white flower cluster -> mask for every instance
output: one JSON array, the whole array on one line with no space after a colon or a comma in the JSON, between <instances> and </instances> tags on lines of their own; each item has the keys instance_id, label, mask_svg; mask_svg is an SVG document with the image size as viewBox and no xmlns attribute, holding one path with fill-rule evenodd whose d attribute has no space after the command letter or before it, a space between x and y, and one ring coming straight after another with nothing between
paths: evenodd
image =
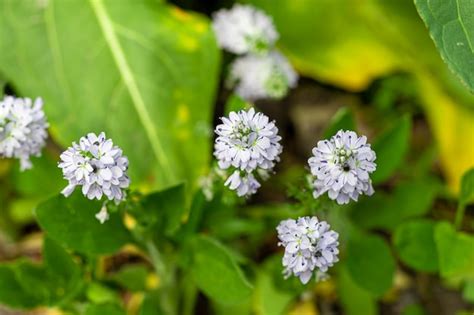
<instances>
[{"instance_id":1,"label":"white flower cluster","mask_svg":"<svg viewBox=\"0 0 474 315\"><path fill-rule=\"evenodd\" d=\"M122 191L129 186L130 180L127 174L128 164L128 158L122 155L122 150L118 147L113 145L112 139L107 139L103 132L98 135L90 133L86 136L80 138L79 144L75 143L60 155L61 160L58 165L62 169L64 178L69 181L68 186L61 192L67 197L73 192L76 186L82 186L82 192L87 198L100 200L104 194L110 200L114 200L118 203L125 198L125 193Z\"/></svg>"},{"instance_id":2,"label":"white flower cluster","mask_svg":"<svg viewBox=\"0 0 474 315\"><path fill-rule=\"evenodd\" d=\"M272 19L263 12L251 6L247 5L236 4L233 8L229 10L223 9L217 12L213 16L213 27L218 41L221 47L235 54L257 53L264 53L275 43L279 35L274 27Z\"/></svg>"},{"instance_id":3,"label":"white flower cluster","mask_svg":"<svg viewBox=\"0 0 474 315\"><path fill-rule=\"evenodd\" d=\"M41 98L36 98L34 104L30 98L17 98L10 96L6 96L0 103L0 157L17 158L20 160L20 166L21 170L30 169L32 166L30 159L31 156L40 156L41 150L44 146L46 141L48 124L44 113L42 109L43 103Z\"/></svg>"},{"instance_id":4,"label":"white flower cluster","mask_svg":"<svg viewBox=\"0 0 474 315\"><path fill-rule=\"evenodd\" d=\"M338 204L347 204L351 199L357 201L360 194L372 195L374 191L372 185L369 174L375 171L376 167L375 161L376 155L372 149L365 136L359 137L354 131L347 131L339 130L335 136L328 140L319 141L317 145L313 150L313 156L308 160L311 172L316 178L314 182L314 197L316 198L328 191L329 199L336 200Z\"/></svg>"},{"instance_id":5,"label":"white flower cluster","mask_svg":"<svg viewBox=\"0 0 474 315\"><path fill-rule=\"evenodd\" d=\"M251 101L266 98L271 98L278 99L285 96L289 89L296 86L298 76L284 56L274 51L264 56L252 55L248 55L237 59L232 63L230 72L227 83L230 86L235 86L235 90L238 95L244 99Z\"/></svg>"},{"instance_id":6,"label":"white flower cluster","mask_svg":"<svg viewBox=\"0 0 474 315\"><path fill-rule=\"evenodd\" d=\"M277 161L282 150L282 145L278 142L282 139L278 134L278 129L273 121L270 121L268 117L261 113L255 113L255 110L252 108L247 111L231 112L228 117L221 117L222 124L218 125L215 131L218 136L215 142L215 149L214 154L218 162L218 166L224 170L231 170L232 174L228 178L225 183L230 189L235 190L239 196L248 196L256 192L260 185L255 176L265 177L264 173L271 171Z\"/></svg>"},{"instance_id":7,"label":"white flower cluster","mask_svg":"<svg viewBox=\"0 0 474 315\"><path fill-rule=\"evenodd\" d=\"M285 57L274 49L274 45L279 36L271 18L262 11L248 5L235 4L232 9L228 10L223 9L215 13L213 17L213 26L219 45L230 52L243 56L239 57L232 63L227 82L230 88L235 87L235 92L245 100L253 101L258 99L269 98L278 99L284 97L290 88L295 88L298 76Z\"/></svg>"},{"instance_id":8,"label":"white flower cluster","mask_svg":"<svg viewBox=\"0 0 474 315\"><path fill-rule=\"evenodd\" d=\"M324 273L338 261L339 250L338 233L330 229L330 225L324 221L318 221L318 217L301 217L296 220L290 219L281 221L277 228L278 236L280 241L277 245L285 247L285 252L282 261L284 268L285 279L292 275L299 277L301 282L304 284L308 283L314 271Z\"/></svg>"}]
</instances>

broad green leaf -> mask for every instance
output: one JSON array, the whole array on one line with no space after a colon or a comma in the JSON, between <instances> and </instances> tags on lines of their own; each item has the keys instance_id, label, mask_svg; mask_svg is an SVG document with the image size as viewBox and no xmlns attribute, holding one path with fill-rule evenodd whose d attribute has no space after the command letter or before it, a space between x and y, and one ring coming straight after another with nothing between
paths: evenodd
<instances>
[{"instance_id":1,"label":"broad green leaf","mask_svg":"<svg viewBox=\"0 0 474 315\"><path fill-rule=\"evenodd\" d=\"M451 70L455 73L472 92L474 92L474 6L471 0L414 0L419 13L429 30L432 38L443 59L448 65Z\"/></svg>"},{"instance_id":2,"label":"broad green leaf","mask_svg":"<svg viewBox=\"0 0 474 315\"><path fill-rule=\"evenodd\" d=\"M191 268L191 272L198 287L210 298L224 304L236 304L249 297L253 288L235 261L232 256L224 246L211 238L203 236L197 236L193 242L193 260Z\"/></svg>"},{"instance_id":3,"label":"broad green leaf","mask_svg":"<svg viewBox=\"0 0 474 315\"><path fill-rule=\"evenodd\" d=\"M346 315L358 315L362 314L367 315L373 315L378 314L376 300L372 295L357 285L351 277L345 265L338 265L337 284L337 289L340 300Z\"/></svg>"},{"instance_id":4,"label":"broad green leaf","mask_svg":"<svg viewBox=\"0 0 474 315\"><path fill-rule=\"evenodd\" d=\"M459 201L462 205L465 205L469 203L474 201L474 168L466 172L463 176L461 182L461 188L460 192Z\"/></svg>"},{"instance_id":5,"label":"broad green leaf","mask_svg":"<svg viewBox=\"0 0 474 315\"><path fill-rule=\"evenodd\" d=\"M68 184L62 177L61 169L58 168L57 161L59 157L56 152L45 151L40 158L34 157L32 158L33 168L27 171L20 171L19 167L15 166L12 173L12 181L15 186L15 190L19 193L21 197L35 197L46 198L54 195Z\"/></svg>"},{"instance_id":6,"label":"broad green leaf","mask_svg":"<svg viewBox=\"0 0 474 315\"><path fill-rule=\"evenodd\" d=\"M407 116L402 118L377 138L373 144L373 149L376 153L377 157L376 161L377 167L376 171L372 174L371 178L374 183L379 183L388 179L397 169L403 162L409 147L410 136L411 132L411 119Z\"/></svg>"},{"instance_id":7,"label":"broad green leaf","mask_svg":"<svg viewBox=\"0 0 474 315\"><path fill-rule=\"evenodd\" d=\"M50 282L47 271L44 267L26 260L19 260L14 263L13 267L15 271L16 277L23 291L33 298L34 300L41 301L41 305L46 305L51 304L52 287L54 283Z\"/></svg>"},{"instance_id":8,"label":"broad green leaf","mask_svg":"<svg viewBox=\"0 0 474 315\"><path fill-rule=\"evenodd\" d=\"M352 111L348 107L344 107L339 109L330 121L329 125L326 129L323 134L323 138L327 139L331 137L336 134L340 130L349 130L356 131L356 126L353 115Z\"/></svg>"},{"instance_id":9,"label":"broad green leaf","mask_svg":"<svg viewBox=\"0 0 474 315\"><path fill-rule=\"evenodd\" d=\"M8 265L0 265L0 303L15 308L22 309L26 309L35 307L41 305L42 301L35 295L32 295L28 292L24 290L22 286L19 282L16 276L15 271L13 267Z\"/></svg>"},{"instance_id":10,"label":"broad green leaf","mask_svg":"<svg viewBox=\"0 0 474 315\"><path fill-rule=\"evenodd\" d=\"M38 221L43 230L45 230L52 239L68 248L87 254L100 254L113 253L126 243L131 240L129 231L124 226L121 218L118 212L110 213L110 219L103 224L96 219L95 214L100 211L103 202L87 200L78 190L68 198L58 195L42 203L37 207L36 214Z\"/></svg>"},{"instance_id":11,"label":"broad green leaf","mask_svg":"<svg viewBox=\"0 0 474 315\"><path fill-rule=\"evenodd\" d=\"M42 96L45 104L44 108L51 125L50 133L64 148L87 133L105 131L130 159L130 174L134 183L155 187L165 187L184 180L194 180L206 171L209 159L211 114L220 56L207 18L155 1L141 0L116 1L112 0L70 1L52 0L47 2L4 0L0 16L0 71L20 94L33 97Z\"/></svg>"},{"instance_id":12,"label":"broad green leaf","mask_svg":"<svg viewBox=\"0 0 474 315\"><path fill-rule=\"evenodd\" d=\"M435 240L438 253L440 274L444 277L451 278L459 278L474 277L474 236L460 232L456 232L453 226L446 222L439 222L435 229Z\"/></svg>"},{"instance_id":13,"label":"broad green leaf","mask_svg":"<svg viewBox=\"0 0 474 315\"><path fill-rule=\"evenodd\" d=\"M149 225L158 231L162 231L167 235L172 235L178 230L181 225L181 222L186 211L186 206L185 185L181 184L145 196L142 202L143 211L145 211L144 215L150 220Z\"/></svg>"},{"instance_id":14,"label":"broad green leaf","mask_svg":"<svg viewBox=\"0 0 474 315\"><path fill-rule=\"evenodd\" d=\"M85 315L106 315L104 314L111 315L126 315L126 313L119 305L111 303L108 303L104 304L92 304L88 305L85 311Z\"/></svg>"},{"instance_id":15,"label":"broad green leaf","mask_svg":"<svg viewBox=\"0 0 474 315\"><path fill-rule=\"evenodd\" d=\"M349 241L347 248L347 266L350 276L358 286L366 290L376 296L382 296L392 285L396 265L389 248L386 243L381 237L371 234L365 234L361 235L354 235Z\"/></svg>"},{"instance_id":16,"label":"broad green leaf","mask_svg":"<svg viewBox=\"0 0 474 315\"><path fill-rule=\"evenodd\" d=\"M49 283L51 283L53 299L56 301L60 301L64 299L72 296L77 293L83 283L81 276L82 276L79 266L73 259L71 255L60 245L56 242L47 237L44 239L43 254L44 265L48 273Z\"/></svg>"},{"instance_id":17,"label":"broad green leaf","mask_svg":"<svg viewBox=\"0 0 474 315\"><path fill-rule=\"evenodd\" d=\"M434 238L435 222L425 219L419 219L406 222L400 225L395 231L393 241L401 260L406 264L418 271L431 272L436 272L438 269L438 256Z\"/></svg>"},{"instance_id":18,"label":"broad green leaf","mask_svg":"<svg viewBox=\"0 0 474 315\"><path fill-rule=\"evenodd\" d=\"M408 181L399 183L391 193L378 192L369 198L365 198L353 205L350 214L351 219L359 226L363 228L382 228L392 230L408 218L421 216L427 213L430 209L441 187L439 182L436 178L428 177Z\"/></svg>"}]
</instances>

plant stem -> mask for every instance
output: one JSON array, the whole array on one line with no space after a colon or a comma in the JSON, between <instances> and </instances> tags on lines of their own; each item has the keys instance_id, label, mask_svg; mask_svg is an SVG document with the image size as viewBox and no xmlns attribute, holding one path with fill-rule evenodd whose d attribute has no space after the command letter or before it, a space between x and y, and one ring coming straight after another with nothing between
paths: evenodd
<instances>
[{"instance_id":1,"label":"plant stem","mask_svg":"<svg viewBox=\"0 0 474 315\"><path fill-rule=\"evenodd\" d=\"M189 281L189 277L183 275L181 283L182 285L181 291L182 289L183 303L181 315L193 315L194 313L195 304L197 296L197 288L193 281Z\"/></svg>"}]
</instances>

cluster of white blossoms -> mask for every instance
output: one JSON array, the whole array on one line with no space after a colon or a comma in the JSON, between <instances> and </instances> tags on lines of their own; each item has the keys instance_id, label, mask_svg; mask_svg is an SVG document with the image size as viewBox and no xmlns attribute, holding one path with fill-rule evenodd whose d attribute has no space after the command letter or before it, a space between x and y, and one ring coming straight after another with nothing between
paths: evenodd
<instances>
[{"instance_id":1,"label":"cluster of white blossoms","mask_svg":"<svg viewBox=\"0 0 474 315\"><path fill-rule=\"evenodd\" d=\"M48 124L44 113L42 109L43 103L41 98L36 98L34 102L29 98L17 98L10 96L6 96L0 103L0 157L17 158L20 160L20 166L21 170L31 169L32 165L30 159L31 156L40 156L41 150L44 146L46 141Z\"/></svg>"},{"instance_id":2,"label":"cluster of white blossoms","mask_svg":"<svg viewBox=\"0 0 474 315\"><path fill-rule=\"evenodd\" d=\"M278 236L280 241L277 245L285 247L285 252L282 261L284 268L285 279L292 275L299 277L300 281L304 284L308 283L314 272L323 274L338 261L339 250L338 233L330 229L330 225L324 221L318 221L318 217L301 217L296 220L290 219L281 221L277 228Z\"/></svg>"},{"instance_id":3,"label":"cluster of white blossoms","mask_svg":"<svg viewBox=\"0 0 474 315\"><path fill-rule=\"evenodd\" d=\"M315 177L314 186L314 197L317 198L321 195L327 192L330 199L336 200L338 204L347 204L351 199L357 201L360 194L372 195L374 191L372 185L369 174L375 171L376 167L375 161L376 155L372 149L365 136L359 137L354 131L346 131L340 130L331 139L319 141L317 145L313 150L313 155L308 161L312 173Z\"/></svg>"},{"instance_id":4,"label":"cluster of white blossoms","mask_svg":"<svg viewBox=\"0 0 474 315\"><path fill-rule=\"evenodd\" d=\"M261 11L251 6L247 5L236 4L233 8L229 10L223 9L217 12L213 16L213 28L220 46L232 53L239 54L253 53L257 54L266 52L276 41L279 35L274 26L271 18Z\"/></svg>"},{"instance_id":5,"label":"cluster of white blossoms","mask_svg":"<svg viewBox=\"0 0 474 315\"><path fill-rule=\"evenodd\" d=\"M228 117L221 117L222 123L216 127L215 131L218 136L215 142L215 149L214 154L218 162L218 166L224 170L230 170L231 174L226 180L225 185L231 189L237 191L238 196L248 196L255 193L260 186L260 184L255 176L265 177L265 173L271 171L277 161L279 161L279 156L282 151L282 145L278 142L282 139L278 134L278 129L273 121L270 121L268 117L262 113L258 113L252 108L247 111L231 112Z\"/></svg>"},{"instance_id":6,"label":"cluster of white blossoms","mask_svg":"<svg viewBox=\"0 0 474 315\"><path fill-rule=\"evenodd\" d=\"M123 190L129 187L130 180L127 174L128 164L128 158L122 155L122 150L118 147L113 145L112 139L107 139L103 132L98 135L90 133L86 136L80 138L79 144L75 143L60 155L61 160L58 166L62 169L64 178L70 182L62 192L66 197L70 195L77 186L82 186L82 192L87 198L100 200L104 194L109 200L113 200L118 203L125 198L125 193Z\"/></svg>"},{"instance_id":7,"label":"cluster of white blossoms","mask_svg":"<svg viewBox=\"0 0 474 315\"><path fill-rule=\"evenodd\" d=\"M278 99L286 95L289 89L296 86L298 76L284 56L274 51L265 56L249 55L237 59L232 63L230 72L227 83L230 86L235 86L235 92L244 99L253 101L258 99L267 98Z\"/></svg>"},{"instance_id":8,"label":"cluster of white blossoms","mask_svg":"<svg viewBox=\"0 0 474 315\"><path fill-rule=\"evenodd\" d=\"M213 17L213 28L219 45L224 49L241 56L232 62L227 83L230 88L235 87L235 93L246 100L252 101L267 98L278 99L284 97L290 88L294 88L299 77L285 57L274 49L274 45L279 36L271 18L262 11L248 5L237 4L229 10L223 9L215 13Z\"/></svg>"}]
</instances>

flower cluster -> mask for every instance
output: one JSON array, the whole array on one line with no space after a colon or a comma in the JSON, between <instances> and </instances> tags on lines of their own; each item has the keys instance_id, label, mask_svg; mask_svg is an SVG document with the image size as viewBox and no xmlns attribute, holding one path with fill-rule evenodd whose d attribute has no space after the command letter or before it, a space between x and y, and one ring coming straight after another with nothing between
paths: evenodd
<instances>
[{"instance_id":1,"label":"flower cluster","mask_svg":"<svg viewBox=\"0 0 474 315\"><path fill-rule=\"evenodd\" d=\"M278 99L286 95L289 89L295 87L297 82L297 75L284 56L274 51L265 56L249 55L237 59L233 62L227 82L228 86L235 86L236 93L244 99L249 100L255 100L269 97L270 98Z\"/></svg>"},{"instance_id":2,"label":"flower cluster","mask_svg":"<svg viewBox=\"0 0 474 315\"><path fill-rule=\"evenodd\" d=\"M70 182L62 192L65 196L69 196L74 190L76 186L82 186L82 192L87 198L100 200L104 194L110 200L115 200L115 202L119 202L125 198L125 194L123 190L129 186L130 180L127 174L128 164L128 158L122 155L122 150L118 147L113 145L112 139L107 139L103 132L98 135L90 133L86 136L80 138L79 144L75 143L60 155L61 160L58 166L62 169L64 178Z\"/></svg>"},{"instance_id":3,"label":"flower cluster","mask_svg":"<svg viewBox=\"0 0 474 315\"><path fill-rule=\"evenodd\" d=\"M256 192L260 185L255 176L265 177L265 173L269 172L279 160L279 155L283 149L279 142L281 138L278 134L278 129L274 122L270 121L268 117L261 113L256 113L252 107L249 111L230 112L229 117L221 118L222 124L218 125L215 131L218 136L215 142L215 149L214 154L218 162L218 166L224 170L231 170L232 174L228 178L225 183L230 189L235 190L239 196L248 196Z\"/></svg>"},{"instance_id":4,"label":"flower cluster","mask_svg":"<svg viewBox=\"0 0 474 315\"><path fill-rule=\"evenodd\" d=\"M245 100L254 100L266 98L278 99L284 97L290 88L295 88L298 76L284 56L274 49L274 45L279 36L271 18L261 11L251 6L236 4L232 9L228 10L223 9L215 13L213 17L213 26L219 45L230 52L243 56L236 59L232 64L227 83L230 88L235 87L235 92Z\"/></svg>"},{"instance_id":5,"label":"flower cluster","mask_svg":"<svg viewBox=\"0 0 474 315\"><path fill-rule=\"evenodd\" d=\"M339 130L335 136L328 140L319 141L317 145L313 150L313 156L308 160L311 172L316 178L314 182L314 197L316 198L328 191L329 199L336 200L338 204L347 204L351 199L357 201L360 194L372 195L374 191L372 185L369 174L375 171L376 167L375 161L376 155L372 149L365 136L359 137L354 131L347 131Z\"/></svg>"},{"instance_id":6,"label":"flower cluster","mask_svg":"<svg viewBox=\"0 0 474 315\"><path fill-rule=\"evenodd\" d=\"M330 225L324 221L318 221L318 217L301 217L296 220L290 219L281 221L277 228L279 241L279 246L285 247L285 252L282 261L284 268L284 273L286 278L292 275L299 277L303 284L308 283L314 271L324 273L338 261L339 250L338 233L330 229Z\"/></svg>"},{"instance_id":7,"label":"flower cluster","mask_svg":"<svg viewBox=\"0 0 474 315\"><path fill-rule=\"evenodd\" d=\"M232 53L239 54L253 53L257 54L266 52L277 40L279 35L274 27L272 19L261 11L251 6L247 5L236 4L233 8L229 10L223 9L217 12L213 16L213 28L220 46Z\"/></svg>"},{"instance_id":8,"label":"flower cluster","mask_svg":"<svg viewBox=\"0 0 474 315\"><path fill-rule=\"evenodd\" d=\"M42 109L43 103L41 98L37 98L34 102L29 98L17 98L10 96L6 96L0 103L0 156L10 158L19 158L21 171L32 167L30 156L40 156L41 150L44 146L46 141L48 124L44 113Z\"/></svg>"}]
</instances>

